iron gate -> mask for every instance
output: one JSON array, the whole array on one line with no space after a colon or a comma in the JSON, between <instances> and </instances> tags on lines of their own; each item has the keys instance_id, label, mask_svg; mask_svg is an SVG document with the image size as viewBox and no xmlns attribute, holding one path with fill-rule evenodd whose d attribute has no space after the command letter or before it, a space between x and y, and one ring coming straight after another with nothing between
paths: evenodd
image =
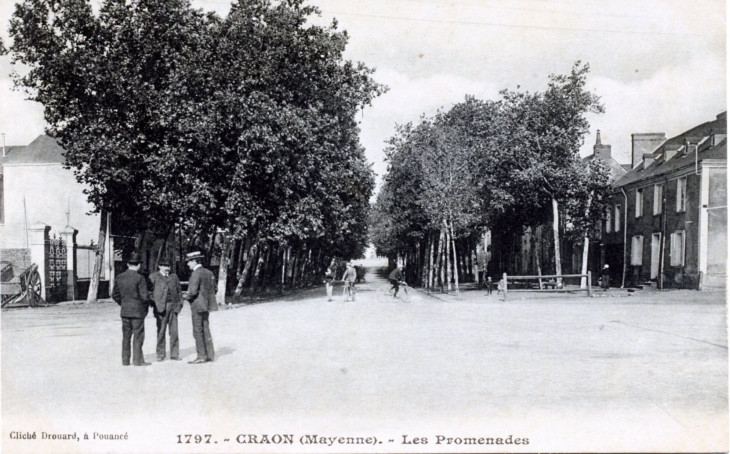
<instances>
[{"instance_id":1,"label":"iron gate","mask_svg":"<svg viewBox=\"0 0 730 454\"><path fill-rule=\"evenodd\" d=\"M47 298L49 302L58 302L65 301L67 297L67 246L65 242L62 238L58 238L54 235L53 239L50 240L49 253L49 262L48 275L46 280L47 284Z\"/></svg>"}]
</instances>

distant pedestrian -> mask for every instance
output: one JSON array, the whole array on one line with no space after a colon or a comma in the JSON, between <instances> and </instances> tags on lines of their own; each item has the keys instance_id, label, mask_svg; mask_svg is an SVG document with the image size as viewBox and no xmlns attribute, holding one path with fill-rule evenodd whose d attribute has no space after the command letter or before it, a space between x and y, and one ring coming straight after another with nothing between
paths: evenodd
<instances>
[{"instance_id":1,"label":"distant pedestrian","mask_svg":"<svg viewBox=\"0 0 730 454\"><path fill-rule=\"evenodd\" d=\"M399 290L400 283L403 282L403 277L402 268L399 264L394 270L392 270L388 277L388 279L391 285L391 290L393 290L393 296L396 298Z\"/></svg>"},{"instance_id":2,"label":"distant pedestrian","mask_svg":"<svg viewBox=\"0 0 730 454\"><path fill-rule=\"evenodd\" d=\"M355 265L354 267L355 269L357 278L356 279L356 283L366 282L365 281L364 279L366 271L365 268L361 265Z\"/></svg>"},{"instance_id":3,"label":"distant pedestrian","mask_svg":"<svg viewBox=\"0 0 730 454\"><path fill-rule=\"evenodd\" d=\"M154 303L154 314L157 324L157 345L156 352L158 361L164 361L166 354L166 336L169 329L170 345L170 359L176 361L181 360L179 353L178 320L178 315L182 309L181 288L179 278L175 273L171 273L171 264L169 260L163 258L158 264L159 270L150 276L152 287L152 295Z\"/></svg>"},{"instance_id":4,"label":"distant pedestrian","mask_svg":"<svg viewBox=\"0 0 730 454\"><path fill-rule=\"evenodd\" d=\"M608 290L610 286L610 272L609 265L605 264L601 273L601 285L604 290Z\"/></svg>"},{"instance_id":5,"label":"distant pedestrian","mask_svg":"<svg viewBox=\"0 0 730 454\"><path fill-rule=\"evenodd\" d=\"M487 295L491 295L493 290L493 282L491 277L487 277L486 279Z\"/></svg>"},{"instance_id":6,"label":"distant pedestrian","mask_svg":"<svg viewBox=\"0 0 730 454\"><path fill-rule=\"evenodd\" d=\"M325 273L325 282L328 301L332 302L333 284L335 277L334 273L332 270L332 266L328 267Z\"/></svg>"},{"instance_id":7,"label":"distant pedestrian","mask_svg":"<svg viewBox=\"0 0 730 454\"><path fill-rule=\"evenodd\" d=\"M349 262L343 275L342 280L345 284L343 295L346 297L346 301L348 301L351 295L352 301L355 301L355 282L357 278L356 271L351 261Z\"/></svg>"},{"instance_id":8,"label":"distant pedestrian","mask_svg":"<svg viewBox=\"0 0 730 454\"><path fill-rule=\"evenodd\" d=\"M209 270L203 267L201 262L204 257L201 252L193 252L186 255L186 262L192 272L189 282L188 291L183 294L184 298L190 302L193 332L196 345L197 356L195 360L189 362L189 364L198 364L214 361L215 355L213 342L209 324L209 312L218 310L216 299L216 285L213 273Z\"/></svg>"},{"instance_id":9,"label":"distant pedestrian","mask_svg":"<svg viewBox=\"0 0 730 454\"><path fill-rule=\"evenodd\" d=\"M149 309L149 293L146 279L139 273L141 258L138 253L132 253L127 261L128 269L116 277L112 297L121 307L122 331L123 335L122 342L122 364L126 366L130 365L130 358L133 350L133 365L138 366L146 366L152 364L145 362L142 349L145 335L144 321Z\"/></svg>"},{"instance_id":10,"label":"distant pedestrian","mask_svg":"<svg viewBox=\"0 0 730 454\"><path fill-rule=\"evenodd\" d=\"M506 285L504 278L502 278L498 281L497 286L497 295L500 295L505 289L505 283Z\"/></svg>"}]
</instances>

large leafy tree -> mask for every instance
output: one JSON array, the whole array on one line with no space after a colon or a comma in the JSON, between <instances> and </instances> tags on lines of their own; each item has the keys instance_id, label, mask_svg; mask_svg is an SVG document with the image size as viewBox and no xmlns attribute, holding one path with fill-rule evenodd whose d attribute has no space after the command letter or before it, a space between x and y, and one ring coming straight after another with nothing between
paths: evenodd
<instances>
[{"instance_id":1,"label":"large leafy tree","mask_svg":"<svg viewBox=\"0 0 730 454\"><path fill-rule=\"evenodd\" d=\"M342 59L348 36L333 23L330 27L306 26L307 17L319 11L298 0L275 2L264 0L235 2L225 19L191 8L189 0L105 0L96 14L87 0L27 0L17 5L10 27L12 60L26 68L15 76L16 84L44 106L48 130L66 150L66 163L88 187L88 198L102 215L110 211L136 230L148 229L165 236L176 222L198 231L221 228L234 237L250 237L282 243L316 241L329 231L336 250L352 255L364 247L365 235L358 227L366 224L368 201L373 189L373 176L358 142L357 111L385 89L371 80L372 69Z\"/></svg>"},{"instance_id":2,"label":"large leafy tree","mask_svg":"<svg viewBox=\"0 0 730 454\"><path fill-rule=\"evenodd\" d=\"M603 107L596 96L584 89L588 67L577 62L568 75L551 75L545 92L503 91L498 101L481 101L470 97L445 112L439 112L432 118L423 118L417 126L408 125L398 128L386 152L390 165L376 206L377 220L383 227L374 229L377 244L381 249L399 253L418 246L424 231L445 228L453 237L476 237L485 227L511 235L521 233L526 229L553 220L556 267L556 273L561 275L558 214L568 215L573 234L584 239L592 224L603 216L602 200L608 188L608 170L598 162L585 166L578 157L578 151L589 126L585 116L588 112L603 112ZM448 235L438 241L442 244Z\"/></svg>"},{"instance_id":3,"label":"large leafy tree","mask_svg":"<svg viewBox=\"0 0 730 454\"><path fill-rule=\"evenodd\" d=\"M586 77L590 66L576 62L568 75L550 75L547 91L534 93L503 90L501 108L495 154L501 158L501 164L494 168L501 173L505 191L513 201L507 215L508 223L514 226L536 225L552 218L556 275L561 273L559 222L559 204L575 193L576 171L575 161L589 127L585 114L604 112L598 97L585 89Z\"/></svg>"}]
</instances>

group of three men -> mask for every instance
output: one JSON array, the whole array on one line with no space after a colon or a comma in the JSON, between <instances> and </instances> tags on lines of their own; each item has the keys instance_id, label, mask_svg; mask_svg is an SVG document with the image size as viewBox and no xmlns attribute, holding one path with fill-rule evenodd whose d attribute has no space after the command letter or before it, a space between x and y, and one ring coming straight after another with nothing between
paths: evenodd
<instances>
[{"instance_id":1,"label":"group of three men","mask_svg":"<svg viewBox=\"0 0 730 454\"><path fill-rule=\"evenodd\" d=\"M190 278L187 292L182 292L181 285L177 275L171 272L171 263L162 259L158 264L159 270L151 275L148 280L140 273L141 259L139 254L133 252L127 261L128 269L116 277L112 297L121 307L122 329L122 365L130 365L130 358L135 366L151 365L145 361L142 349L145 335L144 322L150 305L152 305L157 324L157 345L156 352L158 361L163 361L166 356L166 336L169 328L170 344L170 360L180 360L177 318L183 306L183 300L189 301L192 315L193 336L196 344L197 358L188 364L200 364L213 361L215 356L213 343L209 325L209 312L218 310L215 294L216 283L213 273L202 266L203 253L193 252L186 255L186 262L192 273Z\"/></svg>"}]
</instances>

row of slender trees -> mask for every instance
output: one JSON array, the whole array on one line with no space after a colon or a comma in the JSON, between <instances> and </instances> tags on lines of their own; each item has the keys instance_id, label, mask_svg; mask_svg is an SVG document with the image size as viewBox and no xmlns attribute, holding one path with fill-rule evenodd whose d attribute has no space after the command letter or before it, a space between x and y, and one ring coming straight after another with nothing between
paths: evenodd
<instances>
[{"instance_id":1,"label":"row of slender trees","mask_svg":"<svg viewBox=\"0 0 730 454\"><path fill-rule=\"evenodd\" d=\"M102 218L95 274L96 283L101 267L107 214L111 213L117 234L145 231L164 239L176 234L191 249L221 244L223 289L231 256L238 272L238 291L250 282L279 283L288 275L291 284L319 272L334 257L359 257L366 246L369 203L374 187L374 175L358 139L357 113L387 88L372 81L372 68L342 59L348 37L335 23L323 28L306 22L319 11L300 0L236 0L225 17L192 8L188 0L103 0L98 9L88 0L25 0L17 5L10 24L11 43L6 47L15 67L14 82L44 107L47 131L66 150L66 164L87 188L88 198ZM88 299L96 299L94 281Z\"/></svg>"},{"instance_id":2,"label":"row of slender trees","mask_svg":"<svg viewBox=\"0 0 730 454\"><path fill-rule=\"evenodd\" d=\"M458 290L459 281L474 274L474 253L483 233L490 229L507 235L523 233L526 228L552 222L554 233L555 273L561 275L560 248L561 237L583 240L586 245L595 224L605 216L607 193L610 188L609 170L601 160L583 162L578 153L589 127L585 114L604 112L599 98L584 88L589 66L577 62L568 75L550 75L547 90L540 92L502 91L500 99L483 101L467 95L465 101L414 124L399 125L385 152L389 166L371 216L371 237L380 254L399 258L405 262L409 279L417 285ZM584 255L584 268L587 264L587 246ZM559 232L560 224L568 227Z\"/></svg>"}]
</instances>

